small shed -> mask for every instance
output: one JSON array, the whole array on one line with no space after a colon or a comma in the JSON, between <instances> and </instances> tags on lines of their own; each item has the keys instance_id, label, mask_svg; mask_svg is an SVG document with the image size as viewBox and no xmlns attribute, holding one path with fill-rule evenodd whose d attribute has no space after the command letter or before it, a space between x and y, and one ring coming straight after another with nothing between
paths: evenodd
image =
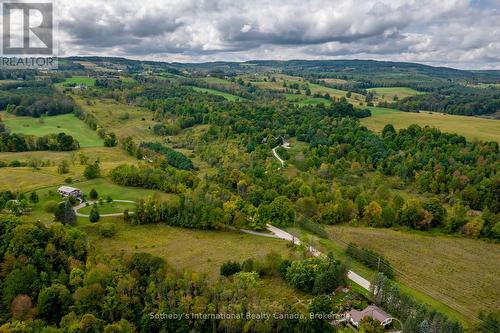
<instances>
[{"instance_id":1,"label":"small shed","mask_svg":"<svg viewBox=\"0 0 500 333\"><path fill-rule=\"evenodd\" d=\"M82 197L83 194L81 190L79 189L67 186L61 186L60 188L59 186L58 192L61 196L66 197L73 196L71 197L77 198L77 199Z\"/></svg>"},{"instance_id":2,"label":"small shed","mask_svg":"<svg viewBox=\"0 0 500 333\"><path fill-rule=\"evenodd\" d=\"M347 317L354 326L358 327L361 320L366 317L370 317L375 319L379 321L384 327L392 323L393 318L388 314L384 311L375 305L371 305L360 311L353 309L347 313Z\"/></svg>"}]
</instances>

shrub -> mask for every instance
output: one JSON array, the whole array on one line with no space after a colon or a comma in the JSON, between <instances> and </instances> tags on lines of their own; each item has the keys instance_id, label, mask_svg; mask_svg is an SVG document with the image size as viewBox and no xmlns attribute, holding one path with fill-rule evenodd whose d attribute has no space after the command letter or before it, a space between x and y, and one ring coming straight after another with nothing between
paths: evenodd
<instances>
[{"instance_id":1,"label":"shrub","mask_svg":"<svg viewBox=\"0 0 500 333\"><path fill-rule=\"evenodd\" d=\"M228 261L228 262L223 263L220 268L220 274L223 276L228 277L241 271L241 267L239 263L237 262Z\"/></svg>"},{"instance_id":2,"label":"shrub","mask_svg":"<svg viewBox=\"0 0 500 333\"><path fill-rule=\"evenodd\" d=\"M53 213L55 212L58 205L59 204L55 201L51 200L52 201L48 201L44 206L44 211L48 213Z\"/></svg>"},{"instance_id":3,"label":"shrub","mask_svg":"<svg viewBox=\"0 0 500 333\"><path fill-rule=\"evenodd\" d=\"M107 223L102 223L99 228L99 232L101 235L102 236L108 238L113 237L116 233L116 225L113 223L105 222Z\"/></svg>"}]
</instances>

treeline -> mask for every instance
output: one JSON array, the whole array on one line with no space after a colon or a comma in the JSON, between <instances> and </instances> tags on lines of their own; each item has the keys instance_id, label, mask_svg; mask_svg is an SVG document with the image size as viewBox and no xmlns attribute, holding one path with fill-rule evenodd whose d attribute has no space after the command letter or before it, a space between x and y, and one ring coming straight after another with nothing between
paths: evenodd
<instances>
[{"instance_id":1,"label":"treeline","mask_svg":"<svg viewBox=\"0 0 500 333\"><path fill-rule=\"evenodd\" d=\"M457 322L448 318L443 314L431 308L424 304L420 303L399 289L397 285L386 278L383 273L379 273L371 283L370 288L371 297L375 303L383 308L396 317L401 319L403 323L402 331L407 332L439 332L460 333L464 332L464 328Z\"/></svg>"},{"instance_id":2,"label":"treeline","mask_svg":"<svg viewBox=\"0 0 500 333\"><path fill-rule=\"evenodd\" d=\"M176 168L185 170L189 170L193 169L193 164L191 160L183 154L159 143L149 142L142 142L139 147L164 155L166 162L170 165Z\"/></svg>"},{"instance_id":3,"label":"treeline","mask_svg":"<svg viewBox=\"0 0 500 333\"><path fill-rule=\"evenodd\" d=\"M360 247L355 244L351 242L348 245L346 249L346 253L353 258L363 263L368 267L380 272L382 272L389 278L394 278L394 272L389 262L386 258L372 250Z\"/></svg>"},{"instance_id":4,"label":"treeline","mask_svg":"<svg viewBox=\"0 0 500 333\"><path fill-rule=\"evenodd\" d=\"M29 81L27 82L19 82L7 84L0 87L0 110L4 110L18 116L24 116L39 117L43 115L53 116L54 115L71 113L75 110L75 105L72 99L56 91L54 87L50 85L50 82L42 81Z\"/></svg>"},{"instance_id":5,"label":"treeline","mask_svg":"<svg viewBox=\"0 0 500 333\"><path fill-rule=\"evenodd\" d=\"M157 189L169 193L182 193L188 188L192 188L196 186L198 182L198 178L189 171L179 170L169 166L165 166L162 168L158 168L150 166L136 166L123 164L113 169L109 175L113 182L120 185L146 188L151 189Z\"/></svg>"},{"instance_id":6,"label":"treeline","mask_svg":"<svg viewBox=\"0 0 500 333\"><path fill-rule=\"evenodd\" d=\"M69 151L79 149L79 142L71 136L64 133L52 134L36 137L31 135L27 135L19 133L0 133L0 152L12 152L35 151L47 150L56 151Z\"/></svg>"},{"instance_id":7,"label":"treeline","mask_svg":"<svg viewBox=\"0 0 500 333\"><path fill-rule=\"evenodd\" d=\"M395 102L381 105L405 111L410 111L417 112L421 110L447 113L452 114L473 116L476 115L486 115L494 113L500 110L500 90L493 88L477 88L454 85L424 94L412 96Z\"/></svg>"}]
</instances>

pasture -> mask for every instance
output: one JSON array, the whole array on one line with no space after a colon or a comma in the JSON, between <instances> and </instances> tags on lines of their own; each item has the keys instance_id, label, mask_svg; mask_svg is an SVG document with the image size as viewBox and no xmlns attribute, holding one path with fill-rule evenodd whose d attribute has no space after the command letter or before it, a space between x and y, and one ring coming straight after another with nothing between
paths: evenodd
<instances>
[{"instance_id":1,"label":"pasture","mask_svg":"<svg viewBox=\"0 0 500 333\"><path fill-rule=\"evenodd\" d=\"M117 226L117 235L110 239L103 239L97 235L96 225L90 223L81 227L90 234L96 253L113 254L123 252L147 252L164 258L179 271L189 271L206 274L213 279L218 278L220 265L229 260L243 261L248 258L262 258L270 252L274 251L286 256L290 251L286 242L282 240L227 231L216 231L185 229L172 227L164 224L132 225L123 222L118 218L113 218Z\"/></svg>"},{"instance_id":2,"label":"pasture","mask_svg":"<svg viewBox=\"0 0 500 333\"><path fill-rule=\"evenodd\" d=\"M56 84L56 86L68 86L77 85L94 86L95 84L96 79L91 77L85 76L75 76L73 77L67 78L62 82Z\"/></svg>"},{"instance_id":3,"label":"pasture","mask_svg":"<svg viewBox=\"0 0 500 333\"><path fill-rule=\"evenodd\" d=\"M480 118L478 117L453 115L437 113L422 112L418 113L404 112L392 109L376 107L369 107L372 113L371 117L361 119L361 123L370 129L380 133L386 124L391 124L398 129L407 127L413 124L421 126L429 126L438 128L442 131L452 133L456 133L464 136L470 140L480 140L500 142L500 121Z\"/></svg>"},{"instance_id":4,"label":"pasture","mask_svg":"<svg viewBox=\"0 0 500 333\"><path fill-rule=\"evenodd\" d=\"M107 214L122 213L127 209L130 211L134 211L135 203L119 202L109 202L105 201L105 196L102 202L97 203L98 210L100 214ZM89 215L92 208L92 205L89 205L78 210L78 213L85 214Z\"/></svg>"},{"instance_id":5,"label":"pasture","mask_svg":"<svg viewBox=\"0 0 500 333\"><path fill-rule=\"evenodd\" d=\"M5 153L0 153L0 161L8 164L15 161L37 165L46 165L35 167L10 167L0 168L0 190L11 190L17 192L23 192L30 191L45 187L64 183L65 179L70 178L74 181L84 180L83 176L84 166L79 163L80 155L88 157L90 162L99 159L101 163L101 173L104 175L112 169L122 163L137 163L137 160L129 156L119 148L115 147L100 147L98 148L85 148L81 149L77 152L56 152L48 151ZM64 174L57 173L57 165L64 160L68 161L69 167L69 172Z\"/></svg>"},{"instance_id":6,"label":"pasture","mask_svg":"<svg viewBox=\"0 0 500 333\"><path fill-rule=\"evenodd\" d=\"M401 99L415 95L424 94L424 93L408 87L380 87L376 88L370 88L366 90L374 92L377 98L390 102L393 102L395 95L399 99Z\"/></svg>"},{"instance_id":7,"label":"pasture","mask_svg":"<svg viewBox=\"0 0 500 333\"><path fill-rule=\"evenodd\" d=\"M25 117L19 117L2 112L3 120L8 130L14 133L23 133L23 134L39 136L50 134L55 134L63 132L73 137L79 142L81 147L94 147L103 146L103 140L98 136L96 132L89 128L87 125L72 114L68 114L53 116L48 116L39 118Z\"/></svg>"},{"instance_id":8,"label":"pasture","mask_svg":"<svg viewBox=\"0 0 500 333\"><path fill-rule=\"evenodd\" d=\"M458 313L469 322L473 322L481 310L486 311L500 307L500 291L497 287L497 278L500 274L500 245L477 240L447 236L434 236L418 232L407 232L384 229L378 229L363 227L333 226L328 228L331 241L340 247L345 248L345 243L352 242L373 250L385 256L392 264L396 271L396 278L398 282L429 296L448 306Z\"/></svg>"},{"instance_id":9,"label":"pasture","mask_svg":"<svg viewBox=\"0 0 500 333\"><path fill-rule=\"evenodd\" d=\"M243 100L244 98L234 95L221 91L213 89L204 88L196 87L192 87L193 90L203 93L206 93L224 97L226 99L232 101L236 101Z\"/></svg>"}]
</instances>

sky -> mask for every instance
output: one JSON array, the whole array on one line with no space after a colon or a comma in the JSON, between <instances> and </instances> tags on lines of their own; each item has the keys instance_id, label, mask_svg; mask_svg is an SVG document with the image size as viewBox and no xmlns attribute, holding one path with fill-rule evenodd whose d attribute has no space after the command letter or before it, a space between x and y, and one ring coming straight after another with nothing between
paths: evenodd
<instances>
[{"instance_id":1,"label":"sky","mask_svg":"<svg viewBox=\"0 0 500 333\"><path fill-rule=\"evenodd\" d=\"M412 62L466 69L500 69L500 0L290 0L286 1L276 0L135 0L57 0L55 17L58 27L56 37L59 56L84 55L117 56L137 59L173 62L239 61L261 59L368 59Z\"/></svg>"}]
</instances>

